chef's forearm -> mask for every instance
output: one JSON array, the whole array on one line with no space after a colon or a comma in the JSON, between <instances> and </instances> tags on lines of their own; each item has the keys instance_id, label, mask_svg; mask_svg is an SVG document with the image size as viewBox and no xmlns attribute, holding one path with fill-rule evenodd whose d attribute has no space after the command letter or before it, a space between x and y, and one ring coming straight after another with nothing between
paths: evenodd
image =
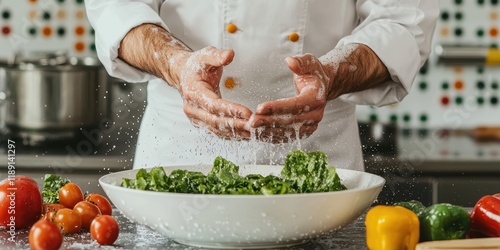
<instances>
[{"instance_id":1,"label":"chef's forearm","mask_svg":"<svg viewBox=\"0 0 500 250\"><path fill-rule=\"evenodd\" d=\"M170 84L177 85L179 81L176 66L181 64L187 57L191 51L189 48L163 28L153 24L142 24L130 30L122 40L118 52L119 58L131 65L139 69L161 78Z\"/></svg>"},{"instance_id":2,"label":"chef's forearm","mask_svg":"<svg viewBox=\"0 0 500 250\"><path fill-rule=\"evenodd\" d=\"M361 44L350 44L343 47L335 49L320 58L320 60L325 67L325 69L330 77L330 86L328 94L328 100L334 99L343 94L355 92L375 87L389 80L390 75L386 67L378 57L368 46Z\"/></svg>"}]
</instances>

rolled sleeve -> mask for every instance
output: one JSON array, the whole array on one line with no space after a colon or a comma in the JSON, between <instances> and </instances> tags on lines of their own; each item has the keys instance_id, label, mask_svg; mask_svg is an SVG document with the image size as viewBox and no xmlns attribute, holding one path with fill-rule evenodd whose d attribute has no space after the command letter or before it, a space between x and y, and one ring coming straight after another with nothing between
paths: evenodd
<instances>
[{"instance_id":1,"label":"rolled sleeve","mask_svg":"<svg viewBox=\"0 0 500 250\"><path fill-rule=\"evenodd\" d=\"M382 106L402 101L408 93L419 70L423 65L430 54L432 38L439 13L439 2L426 0L395 0L379 1L357 0L356 9L361 22L352 33L339 41L337 47L355 43L363 44L371 48L387 68L391 76L391 80L374 88L358 92L346 94L338 98L351 103L378 106Z\"/></svg>"},{"instance_id":2,"label":"rolled sleeve","mask_svg":"<svg viewBox=\"0 0 500 250\"><path fill-rule=\"evenodd\" d=\"M124 80L130 82L141 82L148 81L156 77L129 65L118 57L118 51L121 41L131 29L145 23L150 23L158 25L168 30L168 28L159 15L159 10L162 1L158 0L149 0L137 1L129 0L85 0L87 15L91 25L95 29L96 48L98 57L110 75Z\"/></svg>"}]
</instances>

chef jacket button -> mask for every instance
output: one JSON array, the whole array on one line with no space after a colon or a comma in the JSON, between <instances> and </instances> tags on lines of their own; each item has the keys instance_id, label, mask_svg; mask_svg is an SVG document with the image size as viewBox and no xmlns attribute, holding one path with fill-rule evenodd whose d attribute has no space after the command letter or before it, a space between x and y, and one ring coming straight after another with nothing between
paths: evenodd
<instances>
[{"instance_id":1,"label":"chef jacket button","mask_svg":"<svg viewBox=\"0 0 500 250\"><path fill-rule=\"evenodd\" d=\"M229 77L225 80L224 86L228 89L230 89L234 88L235 84L235 80L233 78Z\"/></svg>"},{"instance_id":2,"label":"chef jacket button","mask_svg":"<svg viewBox=\"0 0 500 250\"><path fill-rule=\"evenodd\" d=\"M300 37L297 33L293 32L295 33L291 33L289 36L289 40L292 42L297 42L299 39Z\"/></svg>"},{"instance_id":3,"label":"chef jacket button","mask_svg":"<svg viewBox=\"0 0 500 250\"><path fill-rule=\"evenodd\" d=\"M226 30L230 33L235 33L238 29L238 28L235 24L231 23L227 25Z\"/></svg>"}]
</instances>

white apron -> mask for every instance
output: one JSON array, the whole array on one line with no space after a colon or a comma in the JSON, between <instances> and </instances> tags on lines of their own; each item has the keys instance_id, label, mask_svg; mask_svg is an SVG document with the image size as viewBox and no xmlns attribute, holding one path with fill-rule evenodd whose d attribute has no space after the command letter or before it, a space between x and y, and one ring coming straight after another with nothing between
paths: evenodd
<instances>
[{"instance_id":1,"label":"white apron","mask_svg":"<svg viewBox=\"0 0 500 250\"><path fill-rule=\"evenodd\" d=\"M423 30L432 32L438 11L434 1L387 1L387 6L370 1L336 0L181 0L106 1L88 0L87 7L89 18L96 31L98 55L110 74L131 81L150 80L148 87L148 104L142 122L133 167L149 167L158 165L211 164L215 157L220 155L238 164L282 164L287 153L295 149L307 151L323 151L328 155L330 164L340 168L363 170L363 162L355 112L355 104L384 105L402 100L410 87L418 70L429 54L430 38ZM155 23L164 27L194 50L209 46L235 50L235 57L232 63L225 67L221 82L222 97L230 101L243 104L253 110L262 102L281 98L294 96L296 92L291 73L284 61L287 56L311 53L319 57L336 47L351 43L362 43L371 47L388 67L392 80L376 88L343 96L328 103L323 118L316 132L308 138L285 144L273 144L251 141L229 141L217 138L204 130L191 125L182 109L182 100L178 91L165 83L131 67L117 58L117 48L121 39L131 28L142 23ZM232 88L225 87L224 82L230 76L237 84ZM232 34L225 29L230 23L236 25L237 31ZM298 35L298 41L292 41L288 38L293 32ZM386 39L391 36L396 40Z\"/></svg>"}]
</instances>

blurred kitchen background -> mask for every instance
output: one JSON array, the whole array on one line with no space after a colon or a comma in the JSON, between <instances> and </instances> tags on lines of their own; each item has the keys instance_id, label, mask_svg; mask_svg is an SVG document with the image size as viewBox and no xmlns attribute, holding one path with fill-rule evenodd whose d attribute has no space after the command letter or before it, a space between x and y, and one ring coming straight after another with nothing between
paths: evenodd
<instances>
[{"instance_id":1,"label":"blurred kitchen background","mask_svg":"<svg viewBox=\"0 0 500 250\"><path fill-rule=\"evenodd\" d=\"M0 179L6 178L9 139L15 141L15 158L16 174L30 175L41 183L44 173L56 173L69 178L80 185L84 191L103 193L97 181L104 174L131 168L140 119L146 103L146 83L132 84L109 77L95 58L94 31L87 21L83 0L0 0L0 140L2 145L0 149ZM441 13L435 33L432 54L418 75L409 95L402 103L382 108L358 107L358 115L367 171L383 176L387 182L378 200L382 203L402 200L417 199L425 203L448 202L471 207L482 195L500 192L500 92L500 53L499 49L500 7L498 0L441 0Z\"/></svg>"}]
</instances>

